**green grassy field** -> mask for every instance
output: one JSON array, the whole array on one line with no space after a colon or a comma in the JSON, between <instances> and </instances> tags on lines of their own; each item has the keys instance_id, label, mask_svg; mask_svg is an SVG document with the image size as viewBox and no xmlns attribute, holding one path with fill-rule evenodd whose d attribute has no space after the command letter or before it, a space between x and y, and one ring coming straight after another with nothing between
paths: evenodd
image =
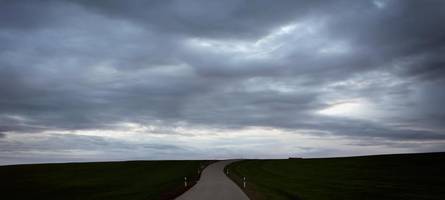
<instances>
[{"instance_id":1,"label":"green grassy field","mask_svg":"<svg viewBox=\"0 0 445 200\"><path fill-rule=\"evenodd\" d=\"M197 177L197 171L200 166L209 163L205 161L131 161L127 162L109 162L87 163L45 164L22 165L8 166L0 166L0 183L1 199L44 199L48 200L55 199L65 199L69 200L74 199L113 199L135 199L169 199L179 194L184 191L184 184L183 180L184 176L190 177L196 181Z\"/></svg>"},{"instance_id":2,"label":"green grassy field","mask_svg":"<svg viewBox=\"0 0 445 200\"><path fill-rule=\"evenodd\" d=\"M445 200L445 153L427 153L425 154L406 154L337 158L311 159L265 160L247 160L234 163L228 166L231 177L235 182L240 183L240 177L247 177L247 186L246 191L252 200L263 199L279 199L330 200L400 200Z\"/></svg>"}]
</instances>

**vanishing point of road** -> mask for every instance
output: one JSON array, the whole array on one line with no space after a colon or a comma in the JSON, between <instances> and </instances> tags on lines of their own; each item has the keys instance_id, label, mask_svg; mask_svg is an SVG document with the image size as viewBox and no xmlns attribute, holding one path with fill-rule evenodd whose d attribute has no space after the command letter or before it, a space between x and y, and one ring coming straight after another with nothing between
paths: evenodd
<instances>
[{"instance_id":1,"label":"vanishing point of road","mask_svg":"<svg viewBox=\"0 0 445 200\"><path fill-rule=\"evenodd\" d=\"M214 163L205 168L198 183L189 190L177 198L175 200L250 200L239 187L231 180L224 174L224 167L234 161L232 160L227 160Z\"/></svg>"}]
</instances>

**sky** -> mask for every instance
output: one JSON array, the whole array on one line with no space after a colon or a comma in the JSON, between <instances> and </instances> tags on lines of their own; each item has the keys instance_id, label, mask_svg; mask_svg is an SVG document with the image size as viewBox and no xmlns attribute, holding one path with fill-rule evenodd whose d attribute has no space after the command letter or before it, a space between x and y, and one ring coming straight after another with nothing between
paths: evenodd
<instances>
[{"instance_id":1,"label":"sky","mask_svg":"<svg viewBox=\"0 0 445 200\"><path fill-rule=\"evenodd\" d=\"M445 0L351 0L347 1L243 0L194 0L106 1L70 0L18 1L0 0L0 164L129 160L319 157L346 156L374 154L445 151L445 25Z\"/></svg>"}]
</instances>

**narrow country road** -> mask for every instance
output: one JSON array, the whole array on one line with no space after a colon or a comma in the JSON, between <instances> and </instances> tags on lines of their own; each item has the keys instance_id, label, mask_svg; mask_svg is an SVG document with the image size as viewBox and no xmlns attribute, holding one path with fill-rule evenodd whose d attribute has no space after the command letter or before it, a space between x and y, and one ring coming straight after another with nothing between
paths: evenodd
<instances>
[{"instance_id":1,"label":"narrow country road","mask_svg":"<svg viewBox=\"0 0 445 200\"><path fill-rule=\"evenodd\" d=\"M216 163L210 165L202 172L201 177L197 184L189 190L177 198L177 200L250 200L239 187L224 174L224 167L235 160L226 160L224 161L220 161Z\"/></svg>"}]
</instances>

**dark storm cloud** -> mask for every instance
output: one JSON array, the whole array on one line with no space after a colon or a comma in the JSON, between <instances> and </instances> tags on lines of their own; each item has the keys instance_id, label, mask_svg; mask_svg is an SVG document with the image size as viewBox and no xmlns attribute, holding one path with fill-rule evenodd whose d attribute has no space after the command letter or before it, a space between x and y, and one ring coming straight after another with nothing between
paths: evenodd
<instances>
[{"instance_id":1,"label":"dark storm cloud","mask_svg":"<svg viewBox=\"0 0 445 200\"><path fill-rule=\"evenodd\" d=\"M113 129L123 122L146 124L158 122L166 127L173 127L180 122L198 126L236 129L252 126L262 126L288 130L305 129L326 131L331 134L349 137L376 137L397 140L444 140L445 114L442 108L444 76L445 31L442 24L445 19L445 3L441 1L257 1L244 0L217 1L0 1L0 132L10 134L52 130ZM316 114L336 102L359 98L371 101L384 114L356 119Z\"/></svg>"},{"instance_id":2,"label":"dark storm cloud","mask_svg":"<svg viewBox=\"0 0 445 200\"><path fill-rule=\"evenodd\" d=\"M235 37L248 38L257 37L267 33L272 28L291 21L297 17L309 14L318 6L322 4L331 4L326 2L314 1L303 2L288 0L277 2L272 2L264 0L257 1L247 0L210 1L200 0L186 2L182 1L164 1L160 0L152 1L133 1L129 2L115 1L82 1L71 1L77 3L95 12L99 12L113 18L123 18L137 23L149 29L155 29L163 32L201 37Z\"/></svg>"},{"instance_id":3,"label":"dark storm cloud","mask_svg":"<svg viewBox=\"0 0 445 200\"><path fill-rule=\"evenodd\" d=\"M63 14L59 12L57 16L57 8L60 4L56 2L47 3L43 2L29 1L22 1L2 0L1 2L0 12L2 13L2 17L0 21L0 25L2 28L13 29L23 29L27 30L38 29L42 27L57 21L57 17L61 14Z\"/></svg>"},{"instance_id":4,"label":"dark storm cloud","mask_svg":"<svg viewBox=\"0 0 445 200\"><path fill-rule=\"evenodd\" d=\"M444 71L440 72L443 61L445 37L441 23L445 16L444 12L445 4L441 1L380 1L384 3L384 7L380 9L352 9L344 14L340 14L340 18L334 19L330 29L336 36L350 40L365 50L368 56L386 62L405 62L396 70L407 72L403 75L422 76L430 79L433 74L439 78L443 78Z\"/></svg>"}]
</instances>

